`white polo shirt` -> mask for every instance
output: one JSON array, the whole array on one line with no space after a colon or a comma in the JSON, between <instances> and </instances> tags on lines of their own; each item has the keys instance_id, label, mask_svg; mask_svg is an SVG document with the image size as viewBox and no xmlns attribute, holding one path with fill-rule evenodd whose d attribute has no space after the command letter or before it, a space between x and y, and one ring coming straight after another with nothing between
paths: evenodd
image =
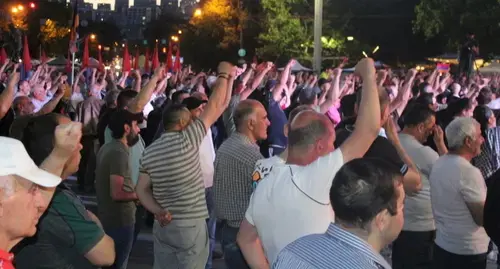
<instances>
[{"instance_id":1,"label":"white polo shirt","mask_svg":"<svg viewBox=\"0 0 500 269\"><path fill-rule=\"evenodd\" d=\"M474 221L466 203L485 202L486 196L486 187L485 182L480 171L464 158L457 155L448 154L439 158L433 167L429 179L430 183L431 201L433 211L436 225L436 236L435 243L443 249L449 252L460 255L473 255L486 253L488 249L489 239L483 227L478 226Z\"/></svg>"},{"instance_id":2,"label":"white polo shirt","mask_svg":"<svg viewBox=\"0 0 500 269\"><path fill-rule=\"evenodd\" d=\"M331 153L306 166L292 165L276 162L258 184L251 198L245 217L247 221L256 227L268 260L271 265L281 250L290 243L303 236L311 234L324 233L327 229L330 223L334 221L334 214L330 204L329 193L334 176L344 163L342 153L339 148Z\"/></svg>"}]
</instances>

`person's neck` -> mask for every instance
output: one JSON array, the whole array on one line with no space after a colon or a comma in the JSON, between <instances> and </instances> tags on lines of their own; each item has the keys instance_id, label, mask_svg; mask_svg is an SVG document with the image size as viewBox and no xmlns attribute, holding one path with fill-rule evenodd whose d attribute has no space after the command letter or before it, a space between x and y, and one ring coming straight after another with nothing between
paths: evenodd
<instances>
[{"instance_id":1,"label":"person's neck","mask_svg":"<svg viewBox=\"0 0 500 269\"><path fill-rule=\"evenodd\" d=\"M288 154L286 159L286 163L295 165L304 166L308 165L315 161L318 158L316 158L310 154L307 153L300 150L295 150L291 148L287 148L288 150Z\"/></svg>"},{"instance_id":2,"label":"person's neck","mask_svg":"<svg viewBox=\"0 0 500 269\"><path fill-rule=\"evenodd\" d=\"M256 144L257 140L250 130L246 129L242 129L244 130L237 130L238 133L247 137L252 143Z\"/></svg>"},{"instance_id":3,"label":"person's neck","mask_svg":"<svg viewBox=\"0 0 500 269\"><path fill-rule=\"evenodd\" d=\"M465 159L470 162L475 156L473 155L475 154L471 154L470 151L469 151L465 149L458 149L460 150L455 150L451 151L450 149L449 154L457 155Z\"/></svg>"},{"instance_id":4,"label":"person's neck","mask_svg":"<svg viewBox=\"0 0 500 269\"><path fill-rule=\"evenodd\" d=\"M18 244L22 239L13 240L10 238L5 234L0 234L0 250L7 251L5 252L10 252L12 248Z\"/></svg>"},{"instance_id":5,"label":"person's neck","mask_svg":"<svg viewBox=\"0 0 500 269\"><path fill-rule=\"evenodd\" d=\"M363 230L355 228L346 228L345 226L341 226L344 230L353 234L366 242L378 253L383 249L385 245L374 235L367 232Z\"/></svg>"},{"instance_id":6,"label":"person's neck","mask_svg":"<svg viewBox=\"0 0 500 269\"><path fill-rule=\"evenodd\" d=\"M127 148L129 147L128 144L127 138L125 137L120 138L122 139L115 139L121 143Z\"/></svg>"},{"instance_id":7,"label":"person's neck","mask_svg":"<svg viewBox=\"0 0 500 269\"><path fill-rule=\"evenodd\" d=\"M417 131L411 128L405 128L400 132L403 134L409 135L411 136L421 143L421 141L418 136L417 134L416 136Z\"/></svg>"}]
</instances>

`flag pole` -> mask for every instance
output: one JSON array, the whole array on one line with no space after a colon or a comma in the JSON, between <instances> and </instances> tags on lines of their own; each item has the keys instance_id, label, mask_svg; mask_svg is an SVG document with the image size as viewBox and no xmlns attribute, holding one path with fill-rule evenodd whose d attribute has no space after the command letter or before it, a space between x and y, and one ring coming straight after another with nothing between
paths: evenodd
<instances>
[{"instance_id":1,"label":"flag pole","mask_svg":"<svg viewBox=\"0 0 500 269\"><path fill-rule=\"evenodd\" d=\"M75 52L72 52L72 62L71 81L71 85L73 86L75 82L74 83L75 75Z\"/></svg>"}]
</instances>

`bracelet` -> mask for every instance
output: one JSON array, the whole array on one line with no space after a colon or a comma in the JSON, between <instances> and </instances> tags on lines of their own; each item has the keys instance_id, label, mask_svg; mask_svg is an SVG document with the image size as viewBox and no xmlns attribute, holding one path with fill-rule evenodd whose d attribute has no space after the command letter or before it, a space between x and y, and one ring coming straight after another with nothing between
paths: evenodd
<instances>
[{"instance_id":1,"label":"bracelet","mask_svg":"<svg viewBox=\"0 0 500 269\"><path fill-rule=\"evenodd\" d=\"M226 74L225 75L221 74L219 74L218 77L219 78L229 79L230 76Z\"/></svg>"}]
</instances>

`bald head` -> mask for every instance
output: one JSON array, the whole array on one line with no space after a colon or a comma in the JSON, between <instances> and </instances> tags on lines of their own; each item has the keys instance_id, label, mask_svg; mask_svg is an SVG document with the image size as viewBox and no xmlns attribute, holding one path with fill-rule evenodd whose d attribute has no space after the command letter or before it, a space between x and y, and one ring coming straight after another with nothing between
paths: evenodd
<instances>
[{"instance_id":1,"label":"bald head","mask_svg":"<svg viewBox=\"0 0 500 269\"><path fill-rule=\"evenodd\" d=\"M297 115L290 124L290 128L288 136L288 143L290 148L305 149L313 145L315 145L318 140L327 136L334 135L333 127L331 123L325 115L316 112L311 110L305 110L297 114Z\"/></svg>"},{"instance_id":2,"label":"bald head","mask_svg":"<svg viewBox=\"0 0 500 269\"><path fill-rule=\"evenodd\" d=\"M261 108L265 110L262 104L259 102L255 100L250 99L246 99L246 100L241 101L235 109L233 114L233 118L236 129L237 130L239 130L245 125L245 121L249 119L251 115L255 113L257 109Z\"/></svg>"}]
</instances>

